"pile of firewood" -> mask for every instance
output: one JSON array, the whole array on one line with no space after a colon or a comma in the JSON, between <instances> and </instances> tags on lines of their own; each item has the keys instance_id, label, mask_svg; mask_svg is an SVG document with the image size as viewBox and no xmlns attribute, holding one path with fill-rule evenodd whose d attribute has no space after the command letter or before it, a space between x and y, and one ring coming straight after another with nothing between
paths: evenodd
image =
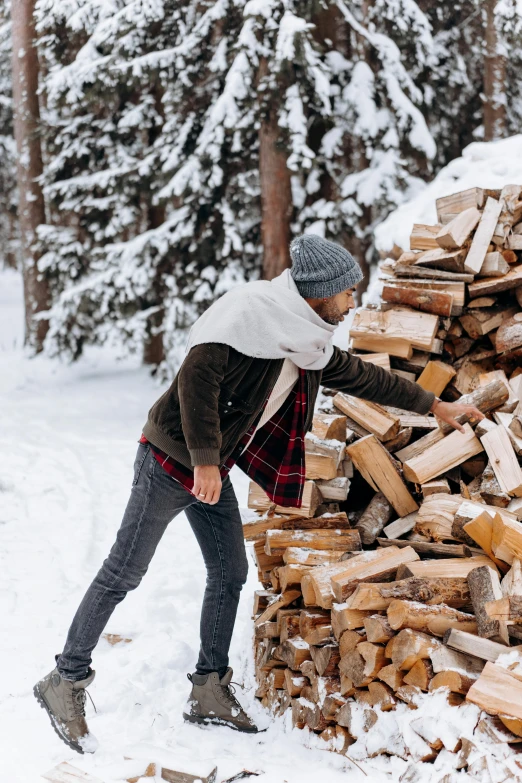
<instances>
[{"instance_id":1,"label":"pile of firewood","mask_svg":"<svg viewBox=\"0 0 522 783\"><path fill-rule=\"evenodd\" d=\"M476 188L437 200L438 225L414 225L410 251L397 250L381 264L382 295L379 305L358 308L350 333L350 351L413 380L447 401L459 400L477 406L487 417L479 422L460 416L464 434L428 415L419 415L327 390L306 441L307 480L301 509L275 506L258 486L251 482L244 535L252 544L262 590L256 591L254 603L254 648L258 698L277 715L291 709L293 726L318 732L336 750L344 752L375 724L382 712L395 711L400 703L417 710L423 695L443 689L447 703L462 711L471 703L481 708L481 731L504 743L522 742L522 645L522 573L522 265L517 254L522 248L522 186L507 186L498 192ZM398 754L415 761L433 759L440 750L459 752L460 769L476 763L470 738L444 743L443 722L416 721L421 750L404 741ZM501 654L511 652L512 658L495 663Z\"/></svg>"}]
</instances>

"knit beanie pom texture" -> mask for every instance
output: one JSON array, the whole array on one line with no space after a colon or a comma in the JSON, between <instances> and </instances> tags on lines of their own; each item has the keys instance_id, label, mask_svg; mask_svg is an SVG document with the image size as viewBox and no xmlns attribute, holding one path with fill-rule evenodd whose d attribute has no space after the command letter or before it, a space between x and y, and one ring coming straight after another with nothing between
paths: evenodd
<instances>
[{"instance_id":1,"label":"knit beanie pom texture","mask_svg":"<svg viewBox=\"0 0 522 783\"><path fill-rule=\"evenodd\" d=\"M330 297L347 289L355 287L363 278L363 273L359 265L352 255L340 245L315 234L304 234L295 238L290 245L290 253L292 261L290 272L302 297L317 298Z\"/></svg>"}]
</instances>

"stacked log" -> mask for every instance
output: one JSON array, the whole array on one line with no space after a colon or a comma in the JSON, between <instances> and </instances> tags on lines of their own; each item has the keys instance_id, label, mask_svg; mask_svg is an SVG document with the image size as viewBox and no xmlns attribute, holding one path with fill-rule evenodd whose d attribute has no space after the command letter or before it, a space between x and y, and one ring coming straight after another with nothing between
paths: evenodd
<instances>
[{"instance_id":1,"label":"stacked log","mask_svg":"<svg viewBox=\"0 0 522 783\"><path fill-rule=\"evenodd\" d=\"M476 406L486 417L479 422L461 415L464 434L431 416L374 404L328 388L306 440L307 480L302 508L275 507L253 482L249 493L250 518L244 524L245 540L252 542L261 586L254 599L254 649L258 699L275 714L291 712L293 726L320 734L330 748L343 752L374 725L380 712L393 713L401 703L416 710L423 695L442 690L456 711L475 703L503 734L503 742L520 742L522 737L522 299L522 186L509 186L495 191L476 188L437 200L438 226L413 226L411 249L381 263L382 302L357 309L350 334L350 352L405 376L448 401L458 401ZM437 736L437 728L422 721L416 730L428 751L417 756L405 740L397 745L397 755L415 760L432 760L442 748L463 754L463 743L452 749ZM360 509L361 487L369 500ZM472 763L465 752L461 769ZM510 666L500 657L511 651Z\"/></svg>"}]
</instances>

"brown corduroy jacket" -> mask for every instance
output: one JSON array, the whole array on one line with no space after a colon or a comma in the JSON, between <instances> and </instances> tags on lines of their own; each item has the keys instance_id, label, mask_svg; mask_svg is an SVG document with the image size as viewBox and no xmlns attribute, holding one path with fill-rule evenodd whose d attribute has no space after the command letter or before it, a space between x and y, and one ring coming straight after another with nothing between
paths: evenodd
<instances>
[{"instance_id":1,"label":"brown corduroy jacket","mask_svg":"<svg viewBox=\"0 0 522 783\"><path fill-rule=\"evenodd\" d=\"M222 465L250 426L259 419L267 399L278 377L284 360L255 358L249 357L224 344L206 343L193 346L185 358L170 387L151 408L143 432L148 440L187 467L199 465ZM434 394L424 390L418 385L350 354L335 346L333 355L324 369L307 371L308 399L305 432L311 430L315 404L320 385L380 404L389 405L423 414L427 413L434 401Z\"/></svg>"}]
</instances>

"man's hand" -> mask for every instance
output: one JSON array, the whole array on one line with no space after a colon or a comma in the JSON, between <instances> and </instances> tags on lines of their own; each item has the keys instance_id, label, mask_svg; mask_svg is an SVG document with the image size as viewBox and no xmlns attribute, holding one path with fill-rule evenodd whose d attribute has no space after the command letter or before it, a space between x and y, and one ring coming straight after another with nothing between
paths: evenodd
<instances>
[{"instance_id":1,"label":"man's hand","mask_svg":"<svg viewBox=\"0 0 522 783\"><path fill-rule=\"evenodd\" d=\"M465 415L474 421L479 421L485 418L484 414L477 408L473 405L461 404L457 402L450 403L435 399L430 409L430 411L443 421L452 426L461 432L465 431L463 425L456 420L457 416Z\"/></svg>"},{"instance_id":2,"label":"man's hand","mask_svg":"<svg viewBox=\"0 0 522 783\"><path fill-rule=\"evenodd\" d=\"M194 467L194 481L193 494L202 502L210 504L216 504L219 500L222 484L219 467L216 465L203 465Z\"/></svg>"}]
</instances>

